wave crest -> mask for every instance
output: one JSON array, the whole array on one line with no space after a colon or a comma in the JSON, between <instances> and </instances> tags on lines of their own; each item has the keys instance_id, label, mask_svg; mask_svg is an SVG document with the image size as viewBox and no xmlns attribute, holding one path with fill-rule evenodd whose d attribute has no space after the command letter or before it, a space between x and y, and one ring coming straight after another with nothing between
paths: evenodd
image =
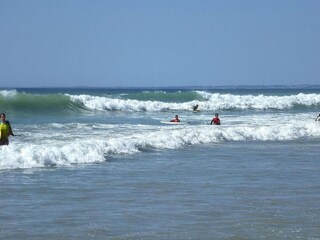
<instances>
[{"instance_id":1,"label":"wave crest","mask_svg":"<svg viewBox=\"0 0 320 240\"><path fill-rule=\"evenodd\" d=\"M206 144L220 144L230 141L278 141L293 140L308 137L320 137L320 129L317 123L304 124L298 125L294 121L286 124L281 124L269 126L248 126L244 125L240 126L213 126L209 125L181 127L177 126L171 127L163 127L156 129L151 129L146 132L132 132L127 135L111 134L107 138L103 135L95 137L89 140L64 140L61 146L61 139L44 144L45 140L29 145L25 141L20 143L13 143L8 146L3 146L1 150L0 169L32 168L36 167L61 166L65 166L75 164L94 163L107 161L109 157L114 155L133 154L143 151L171 149L178 149L189 145Z\"/></svg>"},{"instance_id":2,"label":"wave crest","mask_svg":"<svg viewBox=\"0 0 320 240\"><path fill-rule=\"evenodd\" d=\"M13 98L17 95L17 91L15 90L1 90L0 93L0 97L5 98Z\"/></svg>"},{"instance_id":3,"label":"wave crest","mask_svg":"<svg viewBox=\"0 0 320 240\"><path fill-rule=\"evenodd\" d=\"M240 95L212 93L197 91L207 101L192 101L180 103L176 102L172 103L157 101L147 101L116 99L104 97L85 95L70 95L71 101L82 104L87 108L91 110L106 111L164 111L168 110L181 111L187 111L192 109L195 104L199 104L201 110L207 111L224 110L244 110L251 109L255 110L278 109L280 110L285 109L289 109L297 107L305 107L320 106L320 94L305 94L301 93L296 95L286 96Z\"/></svg>"}]
</instances>

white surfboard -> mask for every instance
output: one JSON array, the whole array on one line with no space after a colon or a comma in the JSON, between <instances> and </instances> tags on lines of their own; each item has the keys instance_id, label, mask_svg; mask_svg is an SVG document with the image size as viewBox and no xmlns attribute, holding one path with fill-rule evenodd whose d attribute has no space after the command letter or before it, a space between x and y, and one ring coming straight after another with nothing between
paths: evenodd
<instances>
[{"instance_id":1,"label":"white surfboard","mask_svg":"<svg viewBox=\"0 0 320 240\"><path fill-rule=\"evenodd\" d=\"M191 123L189 122L177 122L163 121L159 121L164 124L175 125L183 125Z\"/></svg>"},{"instance_id":2,"label":"white surfboard","mask_svg":"<svg viewBox=\"0 0 320 240\"><path fill-rule=\"evenodd\" d=\"M177 125L182 125L186 123L181 122L177 122L163 121L159 121L164 124Z\"/></svg>"}]
</instances>

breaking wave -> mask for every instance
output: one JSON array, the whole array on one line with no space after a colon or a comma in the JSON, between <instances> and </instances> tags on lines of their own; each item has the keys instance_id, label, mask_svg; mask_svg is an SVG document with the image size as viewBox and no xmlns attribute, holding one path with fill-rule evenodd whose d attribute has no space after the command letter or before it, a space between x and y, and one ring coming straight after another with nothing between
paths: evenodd
<instances>
[{"instance_id":1,"label":"breaking wave","mask_svg":"<svg viewBox=\"0 0 320 240\"><path fill-rule=\"evenodd\" d=\"M0 107L1 111L38 113L49 112L60 113L91 111L120 111L137 112L148 111L153 112L173 110L174 111L190 111L195 104L199 104L201 110L205 111L226 110L256 110L277 109L312 108L320 106L320 94L309 94L301 93L293 95L281 96L273 95L269 96L261 95L240 95L232 94L212 93L204 91L193 91L185 93L144 92L127 95L98 96L83 94L78 95L62 94L41 94L21 93L14 90L2 90L0 93ZM151 99L159 99L157 100L149 100Z\"/></svg>"},{"instance_id":2,"label":"breaking wave","mask_svg":"<svg viewBox=\"0 0 320 240\"><path fill-rule=\"evenodd\" d=\"M85 95L70 95L71 101L82 104L87 108L92 110L105 111L160 111L173 110L186 111L191 109L193 105L198 104L200 105L201 110L207 111L218 110L243 110L252 109L256 110L275 109L289 109L298 107L302 107L306 108L320 105L320 94L305 94L301 93L296 95L285 96L243 95L238 95L214 93L210 93L201 91L197 91L197 94L201 96L201 98L206 100L199 101L195 100L187 102L173 102L151 101L143 101L127 99L116 99L105 97Z\"/></svg>"},{"instance_id":3,"label":"breaking wave","mask_svg":"<svg viewBox=\"0 0 320 240\"><path fill-rule=\"evenodd\" d=\"M66 137L55 141L55 135L50 136L46 141L38 140L27 145L23 136L17 141L12 141L10 145L1 147L0 169L32 168L37 167L64 166L76 164L95 163L107 161L110 157L119 155L132 154L145 151L183 148L189 145L206 144L220 144L231 141L275 141L294 140L309 137L320 137L320 129L318 123L314 122L307 124L298 124L294 121L286 123L266 125L213 126L209 125L195 126L169 126L154 128L149 126L142 130L133 130L134 128L125 135L113 132L111 126L100 126L99 132L104 129L110 133L93 136L89 140L85 140L80 136L70 138ZM79 127L84 130L84 125Z\"/></svg>"}]
</instances>

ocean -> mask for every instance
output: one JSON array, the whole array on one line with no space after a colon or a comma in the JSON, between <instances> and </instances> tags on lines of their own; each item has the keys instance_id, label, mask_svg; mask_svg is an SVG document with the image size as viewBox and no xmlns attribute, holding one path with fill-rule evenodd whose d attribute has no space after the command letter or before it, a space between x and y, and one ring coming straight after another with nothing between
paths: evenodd
<instances>
[{"instance_id":1,"label":"ocean","mask_svg":"<svg viewBox=\"0 0 320 240\"><path fill-rule=\"evenodd\" d=\"M253 86L242 87L231 86L211 88L115 88L30 88L0 89L0 112L5 112L16 136L11 136L9 146L0 146L0 221L0 239L124 239L136 240L141 239L199 239L203 240L222 239L234 240L255 239L320 239L320 149L320 121L314 121L320 112L320 86ZM219 113L221 125L209 125L215 113ZM182 124L166 124L161 121L170 121L177 113ZM197 103L200 111L195 112L191 109Z\"/></svg>"}]
</instances>

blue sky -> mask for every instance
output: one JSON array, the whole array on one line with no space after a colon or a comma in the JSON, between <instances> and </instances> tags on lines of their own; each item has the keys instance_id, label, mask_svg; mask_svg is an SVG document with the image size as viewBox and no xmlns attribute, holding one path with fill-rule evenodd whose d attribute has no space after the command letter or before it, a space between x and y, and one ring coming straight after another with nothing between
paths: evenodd
<instances>
[{"instance_id":1,"label":"blue sky","mask_svg":"<svg viewBox=\"0 0 320 240\"><path fill-rule=\"evenodd\" d=\"M143 87L188 86L255 85L275 85L320 84L320 0L314 0L178 0L0 0L0 87L59 87L78 86L105 87Z\"/></svg>"}]
</instances>

